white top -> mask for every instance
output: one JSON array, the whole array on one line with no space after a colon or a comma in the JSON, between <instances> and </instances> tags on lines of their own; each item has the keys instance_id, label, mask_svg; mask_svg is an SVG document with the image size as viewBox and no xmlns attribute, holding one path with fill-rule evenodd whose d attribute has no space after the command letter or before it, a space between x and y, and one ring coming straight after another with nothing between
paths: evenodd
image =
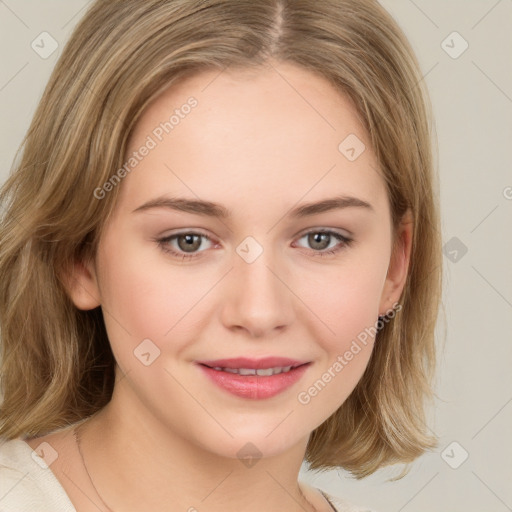
<instances>
[{"instance_id":1,"label":"white top","mask_svg":"<svg viewBox=\"0 0 512 512\"><path fill-rule=\"evenodd\" d=\"M42 458L38 456L26 442L22 438L6 441L0 441L0 512L77 512L61 484ZM371 510L356 507L338 498L321 491L332 504L338 512L372 512Z\"/></svg>"}]
</instances>

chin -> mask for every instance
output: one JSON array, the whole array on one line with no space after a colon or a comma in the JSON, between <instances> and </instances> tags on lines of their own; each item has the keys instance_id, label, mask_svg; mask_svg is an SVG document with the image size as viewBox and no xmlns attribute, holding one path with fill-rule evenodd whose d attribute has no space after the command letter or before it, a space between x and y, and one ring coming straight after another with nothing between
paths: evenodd
<instances>
[{"instance_id":1,"label":"chin","mask_svg":"<svg viewBox=\"0 0 512 512\"><path fill-rule=\"evenodd\" d=\"M219 456L234 459L238 459L243 463L246 459L255 460L263 458L279 456L291 450L297 450L299 446L305 451L310 432L304 432L290 431L291 421L280 419L272 422L271 428L268 422L258 424L254 422L244 428L228 429L233 437L226 435L216 439L203 440L204 446L209 451Z\"/></svg>"}]
</instances>

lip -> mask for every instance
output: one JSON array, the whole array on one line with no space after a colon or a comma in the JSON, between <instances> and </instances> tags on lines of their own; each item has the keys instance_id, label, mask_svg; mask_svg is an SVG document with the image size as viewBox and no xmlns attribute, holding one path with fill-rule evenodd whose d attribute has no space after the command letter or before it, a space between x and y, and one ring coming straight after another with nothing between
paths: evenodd
<instances>
[{"instance_id":1,"label":"lip","mask_svg":"<svg viewBox=\"0 0 512 512\"><path fill-rule=\"evenodd\" d=\"M299 366L309 362L307 361L303 361L281 357L267 357L256 359L241 357L239 358L222 359L203 361L198 361L199 364L205 365L211 367L234 368L232 369L241 368L266 369L274 367Z\"/></svg>"},{"instance_id":2,"label":"lip","mask_svg":"<svg viewBox=\"0 0 512 512\"><path fill-rule=\"evenodd\" d=\"M245 358L225 359L198 362L198 366L207 377L220 388L236 396L247 399L258 400L270 398L283 392L298 382L311 363L287 358L273 357L269 357L257 360ZM275 367L293 366L289 372L268 376L249 375L247 376L225 372L213 369L214 366L225 368L246 368L263 369Z\"/></svg>"}]
</instances>

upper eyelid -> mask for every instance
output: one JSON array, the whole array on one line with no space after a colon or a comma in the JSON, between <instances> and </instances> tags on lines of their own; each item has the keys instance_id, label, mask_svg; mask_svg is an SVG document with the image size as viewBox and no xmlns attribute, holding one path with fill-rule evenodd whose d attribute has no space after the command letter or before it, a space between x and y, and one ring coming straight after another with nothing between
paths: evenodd
<instances>
[{"instance_id":1,"label":"upper eyelid","mask_svg":"<svg viewBox=\"0 0 512 512\"><path fill-rule=\"evenodd\" d=\"M353 236L348 230L342 230L345 232L338 231L338 228L321 227L319 228L307 228L300 232L295 235L295 237L301 237L307 234L312 233L318 233L320 232L336 234L347 237L347 238ZM217 238L205 232L201 231L201 228L187 228L179 231L168 235L165 235L161 238L168 238L187 234L191 234L200 235L213 240Z\"/></svg>"},{"instance_id":2,"label":"upper eyelid","mask_svg":"<svg viewBox=\"0 0 512 512\"><path fill-rule=\"evenodd\" d=\"M324 233L328 234L337 240L339 243L347 245L354 241L352 236L342 234L334 230L326 229L315 229L304 232L293 239L298 240L312 233ZM314 251L319 253L323 251Z\"/></svg>"},{"instance_id":3,"label":"upper eyelid","mask_svg":"<svg viewBox=\"0 0 512 512\"><path fill-rule=\"evenodd\" d=\"M312 233L316 233L321 232L335 234L348 238L354 235L344 229L345 233L338 231L337 228L321 227L319 228L307 228L294 236L297 237L301 237L307 234ZM218 238L201 231L201 228L189 228L167 235L166 235L161 238L169 238L182 235L189 234L201 235L211 240L214 240Z\"/></svg>"},{"instance_id":4,"label":"upper eyelid","mask_svg":"<svg viewBox=\"0 0 512 512\"><path fill-rule=\"evenodd\" d=\"M190 234L195 235L199 235L208 239L212 241L216 240L216 238L195 228L193 229L184 230L174 233L173 233L159 237L160 240L167 239L171 239L176 237L185 235Z\"/></svg>"},{"instance_id":5,"label":"upper eyelid","mask_svg":"<svg viewBox=\"0 0 512 512\"><path fill-rule=\"evenodd\" d=\"M306 235L310 233L325 233L337 235L341 236L342 237L349 238L353 237L351 233L345 230L346 233L341 232L334 228L308 228L305 230L300 232L296 237L301 237Z\"/></svg>"}]
</instances>

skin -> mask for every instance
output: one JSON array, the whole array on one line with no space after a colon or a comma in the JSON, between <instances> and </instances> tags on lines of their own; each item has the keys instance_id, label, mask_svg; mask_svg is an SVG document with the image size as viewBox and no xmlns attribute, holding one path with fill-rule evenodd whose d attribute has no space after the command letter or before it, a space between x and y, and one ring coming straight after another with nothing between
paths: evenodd
<instances>
[{"instance_id":1,"label":"skin","mask_svg":"<svg viewBox=\"0 0 512 512\"><path fill-rule=\"evenodd\" d=\"M373 348L373 339L306 405L297 400L298 393L307 389L349 349L352 341L398 301L406 279L410 255L412 222L408 213L399 229L399 243L393 252L390 210L385 185L365 132L350 101L323 78L290 63L274 63L256 70L204 71L167 90L151 104L137 124L127 154L138 149L158 125L193 95L199 103L123 180L119 200L103 234L95 261L78 263L69 273L69 294L77 308L87 310L100 306L118 366L113 398L105 408L83 425L82 448L89 472L103 500L115 511L168 511L171 502L174 510L223 511L284 511L331 510L319 492L297 481L310 433L341 406L363 374ZM241 356L257 358L272 354L312 362L298 383L272 399L252 400L233 396L212 384L198 368L194 361ZM99 510L90 500L100 503L82 467L69 428L61 432L29 441L34 450L45 438L60 451L52 469L79 510ZM222 219L162 207L133 213L141 204L164 195L217 202L230 210L232 216ZM346 194L368 202L373 208L347 207L300 218L287 215L296 206ZM189 232L209 235L189 261L166 253L155 240L178 233ZM349 246L331 236L328 249L341 248L334 254L319 255L323 250L303 233L327 228L354 240ZM134 349L147 337L160 349L160 356L148 367L134 357ZM235 250L248 235L254 238L264 251L253 263L247 263ZM349 134L355 134L367 149L351 162L337 148ZM250 441L262 455L251 468L242 463L236 453ZM177 238L166 245L180 252Z\"/></svg>"}]
</instances>

